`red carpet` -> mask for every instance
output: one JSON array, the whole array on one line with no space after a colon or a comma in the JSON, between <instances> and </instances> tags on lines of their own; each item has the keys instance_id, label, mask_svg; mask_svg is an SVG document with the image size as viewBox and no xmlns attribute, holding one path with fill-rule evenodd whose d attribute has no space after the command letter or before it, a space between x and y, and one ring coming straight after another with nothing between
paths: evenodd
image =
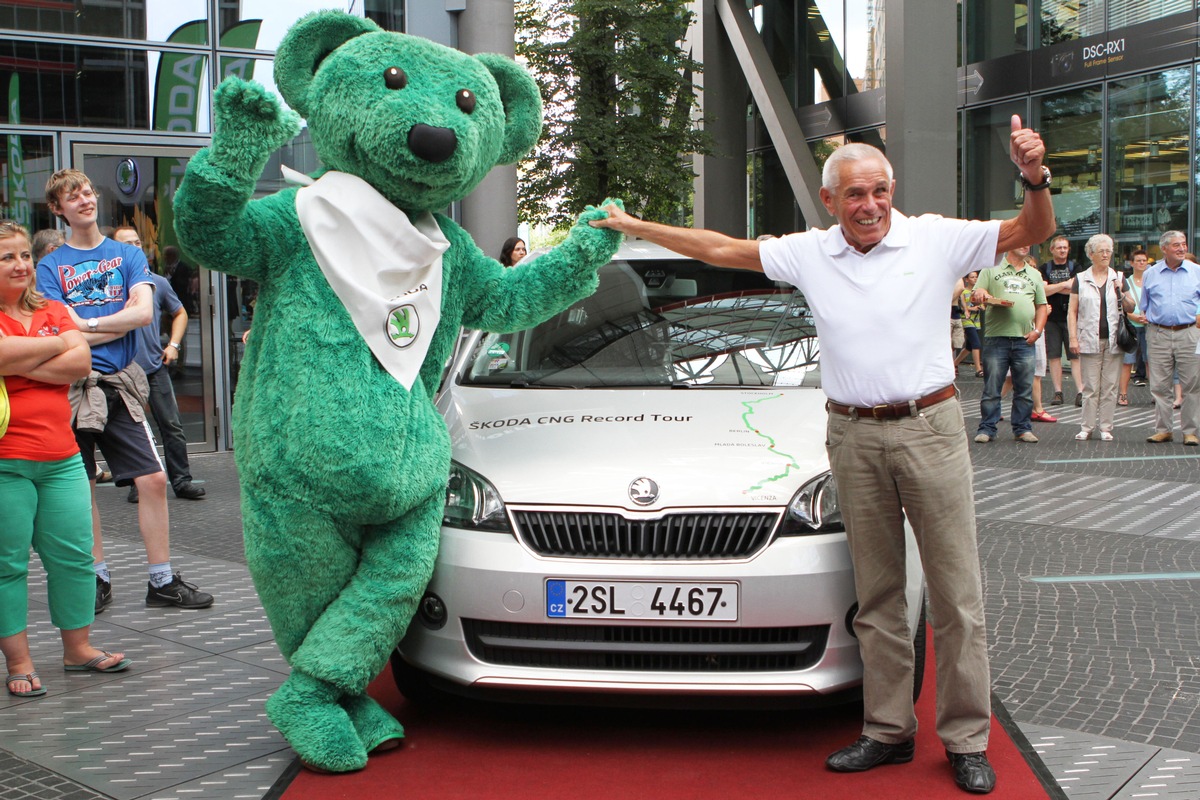
<instances>
[{"instance_id":1,"label":"red carpet","mask_svg":"<svg viewBox=\"0 0 1200 800\"><path fill-rule=\"evenodd\" d=\"M626 797L707 799L751 797L935 800L970 796L958 790L934 728L934 676L930 662L918 711L917 758L909 765L890 765L862 774L836 774L823 768L827 754L854 740L861 730L861 705L806 711L678 711L503 705L451 699L442 707L411 706L397 691L388 670L371 685L371 694L404 723L408 737L403 748L372 757L366 770L348 775L318 775L302 769L281 778L282 800L361 800L389 797L423 800L541 800L609 800ZM1009 800L1035 800L1049 796L1002 725L993 718L989 757L998 774L997 790L988 797Z\"/></svg>"}]
</instances>

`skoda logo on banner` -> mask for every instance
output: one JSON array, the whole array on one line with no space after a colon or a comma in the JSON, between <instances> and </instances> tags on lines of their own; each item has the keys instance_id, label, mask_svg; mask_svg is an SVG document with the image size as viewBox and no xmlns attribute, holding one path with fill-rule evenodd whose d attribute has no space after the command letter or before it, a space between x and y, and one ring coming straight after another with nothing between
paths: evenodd
<instances>
[{"instance_id":1,"label":"skoda logo on banner","mask_svg":"<svg viewBox=\"0 0 1200 800\"><path fill-rule=\"evenodd\" d=\"M639 505L649 505L653 503L658 499L660 491L657 483L651 479L646 477L642 477L633 481L629 487L629 495L632 501Z\"/></svg>"},{"instance_id":2,"label":"skoda logo on banner","mask_svg":"<svg viewBox=\"0 0 1200 800\"><path fill-rule=\"evenodd\" d=\"M125 158L117 165L115 177L117 187L121 193L127 196L133 196L137 191L140 184L140 177L136 161L132 158Z\"/></svg>"}]
</instances>

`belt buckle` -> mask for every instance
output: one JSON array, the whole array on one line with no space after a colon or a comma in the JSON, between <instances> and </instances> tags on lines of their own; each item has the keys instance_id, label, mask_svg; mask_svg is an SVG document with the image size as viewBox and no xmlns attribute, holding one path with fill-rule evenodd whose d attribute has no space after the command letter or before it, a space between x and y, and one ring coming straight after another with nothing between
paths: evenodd
<instances>
[{"instance_id":1,"label":"belt buckle","mask_svg":"<svg viewBox=\"0 0 1200 800\"><path fill-rule=\"evenodd\" d=\"M872 419L887 419L890 417L884 416L880 416L880 412L883 410L891 410L891 404L880 404L872 407L870 409Z\"/></svg>"}]
</instances>

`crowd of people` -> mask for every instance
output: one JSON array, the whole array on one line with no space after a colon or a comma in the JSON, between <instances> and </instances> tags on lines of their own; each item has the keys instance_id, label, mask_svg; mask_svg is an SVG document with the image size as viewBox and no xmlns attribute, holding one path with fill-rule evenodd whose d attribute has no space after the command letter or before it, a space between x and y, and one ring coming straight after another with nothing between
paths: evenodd
<instances>
[{"instance_id":1,"label":"crowd of people","mask_svg":"<svg viewBox=\"0 0 1200 800\"><path fill-rule=\"evenodd\" d=\"M968 357L976 359L976 376L984 378L980 423L973 441L982 445L995 440L1001 415L1001 398L1012 384L1010 423L1016 442L1037 443L1030 421L1057 422L1042 406L1041 377L1048 373L1054 385L1050 406L1064 404L1064 356L1076 387L1075 404L1083 409L1077 440L1113 441L1115 408L1129 405L1129 386L1149 386L1155 411L1154 431L1146 440L1157 445L1174 441L1174 412L1179 411L1179 427L1184 446L1200 446L1200 270L1180 230L1163 232L1158 243L1163 258L1153 264L1147 251L1138 249L1129 254L1128 269L1116 269L1114 240L1106 234L1095 234L1084 243L1085 264L1070 259L1070 241L1063 235L1049 241L1050 259L1038 266L1023 247L1005 254L998 265L963 277L952 297L951 328L953 337L967 318L983 330L975 343L965 340L954 355L955 368ZM1122 349L1118 339L1128 323L1128 348Z\"/></svg>"}]
</instances>

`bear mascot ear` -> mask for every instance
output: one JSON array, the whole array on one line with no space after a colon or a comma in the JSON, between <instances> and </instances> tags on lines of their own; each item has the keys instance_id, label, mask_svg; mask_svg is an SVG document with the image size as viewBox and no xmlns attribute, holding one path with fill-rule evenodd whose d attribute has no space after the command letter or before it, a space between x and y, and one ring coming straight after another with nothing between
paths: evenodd
<instances>
[{"instance_id":1,"label":"bear mascot ear","mask_svg":"<svg viewBox=\"0 0 1200 800\"><path fill-rule=\"evenodd\" d=\"M318 11L301 18L286 34L277 49L274 67L274 80L286 103L303 117L307 118L310 110L308 94L316 71L327 56L344 43L360 35L383 31L374 21L337 11Z\"/></svg>"},{"instance_id":2,"label":"bear mascot ear","mask_svg":"<svg viewBox=\"0 0 1200 800\"><path fill-rule=\"evenodd\" d=\"M496 164L511 164L517 162L532 149L540 137L542 129L542 103L538 86L526 70L509 58L496 54L485 53L475 56L492 74L498 85L506 117L505 131L502 148Z\"/></svg>"}]
</instances>

